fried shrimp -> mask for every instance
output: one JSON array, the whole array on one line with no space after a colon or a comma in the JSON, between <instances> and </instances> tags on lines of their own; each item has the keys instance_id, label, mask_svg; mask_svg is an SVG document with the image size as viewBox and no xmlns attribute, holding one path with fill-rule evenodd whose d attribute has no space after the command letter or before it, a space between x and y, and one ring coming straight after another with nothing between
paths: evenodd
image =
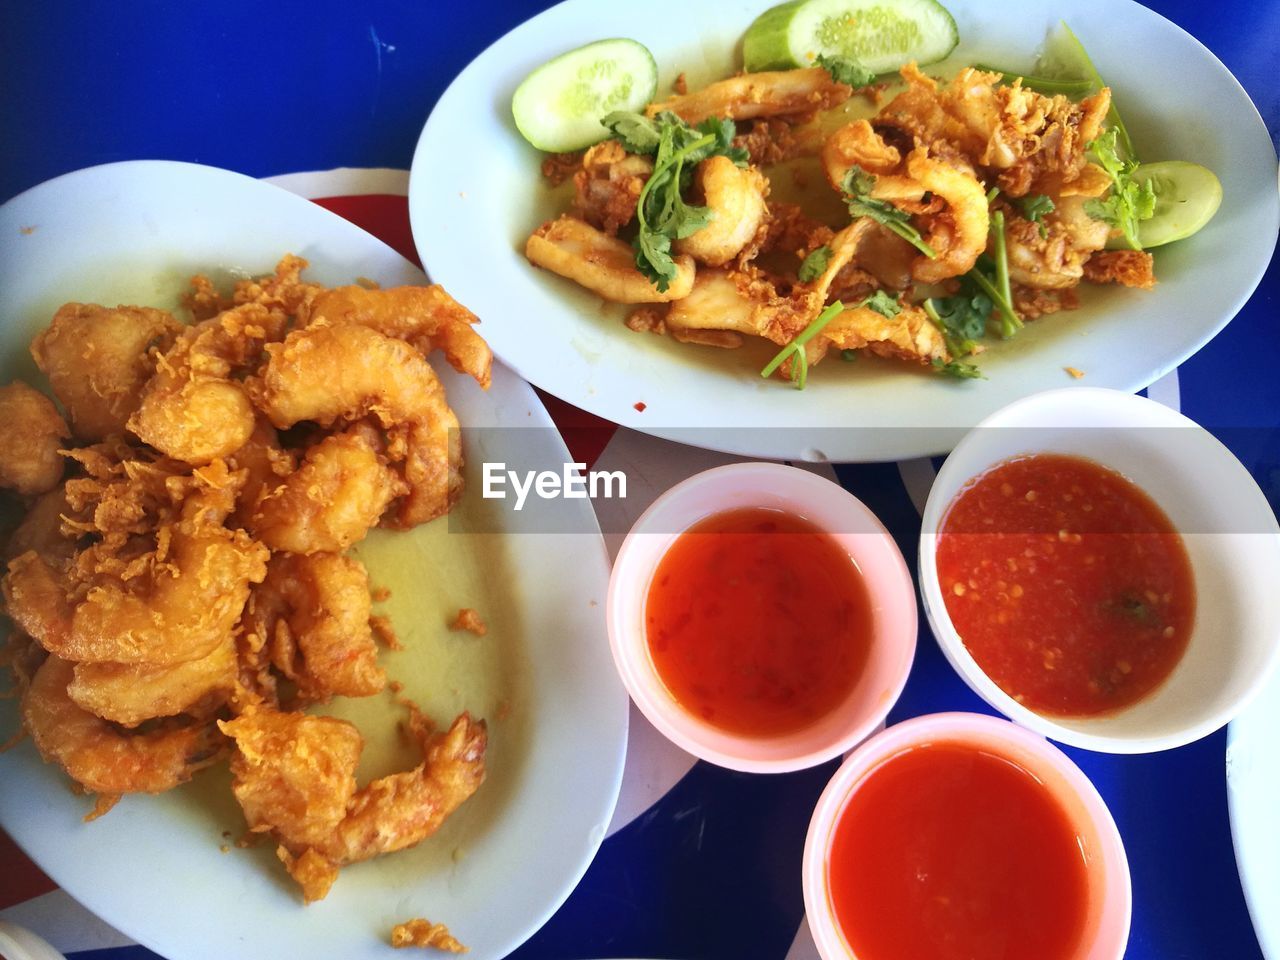
<instances>
[{"instance_id":1,"label":"fried shrimp","mask_svg":"<svg viewBox=\"0 0 1280 960\"><path fill-rule=\"evenodd\" d=\"M382 691L387 679L377 663L377 647L370 624L372 612L368 576L362 564L352 558L332 553L318 553L304 556L276 555L270 562L264 582L254 590L245 619L245 628L259 635L275 669L296 685L299 702L322 702L334 695L367 696Z\"/></svg>"},{"instance_id":2,"label":"fried shrimp","mask_svg":"<svg viewBox=\"0 0 1280 960\"><path fill-rule=\"evenodd\" d=\"M674 96L648 106L645 111L650 117L667 110L691 124L697 124L710 117L726 117L735 120L809 113L839 105L851 96L852 88L834 80L829 72L821 66L794 70L748 73L713 83L697 92Z\"/></svg>"},{"instance_id":3,"label":"fried shrimp","mask_svg":"<svg viewBox=\"0 0 1280 960\"><path fill-rule=\"evenodd\" d=\"M316 295L310 306L309 323L354 323L408 343L425 356L439 348L453 368L472 377L486 390L490 386L492 355L487 343L472 329L478 318L455 300L439 285L372 289L356 286L338 287Z\"/></svg>"},{"instance_id":4,"label":"fried shrimp","mask_svg":"<svg viewBox=\"0 0 1280 960\"><path fill-rule=\"evenodd\" d=\"M693 258L686 253L673 257L677 274L664 291L660 291L635 265L635 254L631 246L616 237L609 235L574 217L563 216L540 226L526 241L525 253L530 262L575 282L607 300L620 303L665 303L687 296L693 285L695 270Z\"/></svg>"},{"instance_id":5,"label":"fried shrimp","mask_svg":"<svg viewBox=\"0 0 1280 960\"><path fill-rule=\"evenodd\" d=\"M405 529L446 513L460 494L462 454L457 419L445 401L444 390L429 364L412 346L365 326L344 323L312 326L291 332L283 342L267 346L268 360L260 375L247 383L259 407L279 429L307 420L326 426L371 416L388 432L388 455L398 464L409 493L399 500L391 523Z\"/></svg>"},{"instance_id":6,"label":"fried shrimp","mask_svg":"<svg viewBox=\"0 0 1280 960\"><path fill-rule=\"evenodd\" d=\"M67 303L56 312L49 326L34 338L30 351L39 369L48 377L52 390L66 412L74 435L80 440L93 442L123 431L130 416L136 411L142 389L156 367L151 349L168 350L182 325L167 311L145 307L125 306L110 308L93 304Z\"/></svg>"},{"instance_id":7,"label":"fried shrimp","mask_svg":"<svg viewBox=\"0 0 1280 960\"><path fill-rule=\"evenodd\" d=\"M256 709L218 726L237 743L232 760L233 789L252 832L273 834L282 844L281 860L303 887L307 901L324 897L339 866L416 845L434 833L451 813L475 792L483 781L487 736L485 724L461 713L445 733L433 735L424 719L415 711L408 726L423 753L423 762L413 770L387 775L357 790L354 773L364 741L356 730L343 720Z\"/></svg>"},{"instance_id":8,"label":"fried shrimp","mask_svg":"<svg viewBox=\"0 0 1280 960\"><path fill-rule=\"evenodd\" d=\"M129 419L128 426L142 441L173 458L195 465L231 455L248 441L255 427L255 413L243 386L232 375L258 360L263 343L281 338L288 316L258 303L246 303L184 330L171 348L158 357L156 371L144 389L139 407Z\"/></svg>"},{"instance_id":9,"label":"fried shrimp","mask_svg":"<svg viewBox=\"0 0 1280 960\"><path fill-rule=\"evenodd\" d=\"M268 551L240 531L229 531L216 515L210 517L207 497L198 494L186 500L181 521L161 530L154 551L141 557L137 574L126 579L108 575L93 578L73 601L64 578L45 560L32 551L11 560L4 585L9 615L50 652L77 662L172 665L205 657L230 635L248 597L250 585L264 579Z\"/></svg>"},{"instance_id":10,"label":"fried shrimp","mask_svg":"<svg viewBox=\"0 0 1280 960\"><path fill-rule=\"evenodd\" d=\"M676 241L675 246L679 252L688 254L701 263L719 267L739 256L757 235L764 223L767 211L766 202L768 182L756 168L740 168L725 156L715 156L703 161L697 168L694 181L712 215L711 223L686 237Z\"/></svg>"},{"instance_id":11,"label":"fried shrimp","mask_svg":"<svg viewBox=\"0 0 1280 960\"><path fill-rule=\"evenodd\" d=\"M408 487L388 465L369 430L354 429L331 435L308 449L301 466L272 490L261 495L247 523L250 532L274 551L294 553L341 552L365 537L394 499L408 492Z\"/></svg>"},{"instance_id":12,"label":"fried shrimp","mask_svg":"<svg viewBox=\"0 0 1280 960\"><path fill-rule=\"evenodd\" d=\"M24 724L45 761L59 763L73 779L90 792L107 795L141 792L160 793L190 779L193 774L217 760L223 744L213 725L169 725L145 732L124 732L76 704L67 693L73 678L73 665L52 655L38 668L20 705Z\"/></svg>"},{"instance_id":13,"label":"fried shrimp","mask_svg":"<svg viewBox=\"0 0 1280 960\"><path fill-rule=\"evenodd\" d=\"M63 460L59 452L70 433L65 422L50 399L20 380L0 387L0 421L4 426L0 433L0 488L9 488L24 496L42 494L56 487L63 475Z\"/></svg>"},{"instance_id":14,"label":"fried shrimp","mask_svg":"<svg viewBox=\"0 0 1280 960\"><path fill-rule=\"evenodd\" d=\"M618 140L606 140L589 148L583 157L579 168L573 177L575 192L572 211L580 218L612 237L635 218L637 201L653 169L653 161L648 157L627 153Z\"/></svg>"}]
</instances>

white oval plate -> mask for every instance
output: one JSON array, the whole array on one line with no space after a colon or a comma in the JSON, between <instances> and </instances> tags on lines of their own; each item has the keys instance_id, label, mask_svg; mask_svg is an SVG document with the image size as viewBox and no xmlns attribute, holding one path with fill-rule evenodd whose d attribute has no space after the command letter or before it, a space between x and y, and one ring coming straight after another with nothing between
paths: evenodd
<instances>
[{"instance_id":1,"label":"white oval plate","mask_svg":"<svg viewBox=\"0 0 1280 960\"><path fill-rule=\"evenodd\" d=\"M625 329L617 309L602 310L599 298L527 263L522 252L529 232L562 208L539 174L540 154L520 137L510 116L511 93L529 71L557 54L598 38L626 36L646 44L658 59L661 92L684 70L692 87L737 70L740 37L771 0L650 0L640 7L594 0L568 0L508 33L470 63L438 101L419 140L410 178L410 211L417 248L427 272L484 317L493 350L522 376L566 401L625 426L699 446L750 456L837 461L887 460L944 452L965 429L1017 398L1048 388L1073 385L1065 366L1086 372L1082 384L1135 391L1154 381L1200 348L1236 314L1259 282L1274 249L1280 210L1275 188L1276 156L1264 124L1242 87L1208 50L1174 24L1129 0L947 0L963 38L951 62L988 62L1028 70L1048 28L1065 14L1110 85L1143 158L1194 160L1213 169L1223 182L1224 202L1214 221L1194 238L1156 252L1158 284L1154 292L1090 287L1082 309L1036 321L1010 343L997 344L980 362L988 380L956 382L886 363L823 363L803 392L757 374L774 350L697 347Z\"/></svg>"},{"instance_id":2,"label":"white oval plate","mask_svg":"<svg viewBox=\"0 0 1280 960\"><path fill-rule=\"evenodd\" d=\"M1229 811L1236 859L1242 885L1255 932L1264 955L1272 960L1280 960L1280 797L1280 754L1276 749L1276 733L1280 728L1280 674L1276 674L1252 704L1229 726L1226 767Z\"/></svg>"},{"instance_id":3,"label":"white oval plate","mask_svg":"<svg viewBox=\"0 0 1280 960\"><path fill-rule=\"evenodd\" d=\"M390 926L418 915L447 924L477 958L502 958L540 927L575 887L602 840L615 803L625 754L628 705L610 658L602 612L610 568L588 501L562 503L577 533L515 533L510 513L477 514L493 505L479 497L479 462L502 458L512 432L484 428L522 426L521 453L563 464L569 456L533 390L499 365L488 393L447 368L440 371L464 430L470 485L457 514L404 534L376 531L360 547L374 581L392 587L389 613L408 649L381 655L390 672L440 722L464 707L490 720L489 776L479 792L437 834L416 848L345 869L327 899L305 908L270 847L219 852L245 830L222 764L167 795L127 797L104 818L85 825L86 799L74 796L59 769L43 764L29 742L0 756L0 824L55 881L104 920L171 960L387 957ZM387 284L422 282L422 274L382 242L307 200L238 174L190 164L142 161L93 167L41 184L0 208L0 380L32 374L26 343L60 303L73 299L171 305L192 272L264 273L288 250L311 259L310 277L333 285L366 276ZM351 715L371 739L361 775L386 772L398 710L387 696L336 702L321 712ZM462 606L476 606L491 626L484 639L444 630L444 616ZM496 523L503 536L459 532L453 524L479 520ZM17 725L13 700L0 701L0 732Z\"/></svg>"}]
</instances>

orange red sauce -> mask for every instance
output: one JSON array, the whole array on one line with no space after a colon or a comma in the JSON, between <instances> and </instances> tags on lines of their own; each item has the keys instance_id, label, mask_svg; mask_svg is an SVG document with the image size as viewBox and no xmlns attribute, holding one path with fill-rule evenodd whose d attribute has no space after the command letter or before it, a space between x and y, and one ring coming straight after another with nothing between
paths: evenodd
<instances>
[{"instance_id":1,"label":"orange red sauce","mask_svg":"<svg viewBox=\"0 0 1280 960\"><path fill-rule=\"evenodd\" d=\"M1078 837L1065 811L1044 785L1017 764L962 743L936 743L910 749L885 760L852 792L834 830L828 866L828 887L836 920L853 952L866 960L1066 960L1074 955L1085 925L1088 906L1087 868Z\"/></svg>"},{"instance_id":2,"label":"orange red sauce","mask_svg":"<svg viewBox=\"0 0 1280 960\"><path fill-rule=\"evenodd\" d=\"M1084 458L1039 453L1006 461L974 480L957 495L941 525L936 554L939 581L953 625L978 665L1005 692L1036 712L1061 716L1096 715L1128 706L1152 692L1169 676L1186 650L1196 613L1194 581L1185 545L1167 517L1150 497L1123 476Z\"/></svg>"},{"instance_id":3,"label":"orange red sauce","mask_svg":"<svg viewBox=\"0 0 1280 960\"><path fill-rule=\"evenodd\" d=\"M646 596L646 634L651 660L672 697L686 709L715 726L734 734L765 737L789 734L809 726L837 707L851 692L866 661L872 626L870 602L862 576L846 551L832 537L801 517L771 508L745 508L711 515L680 535L657 566Z\"/></svg>"}]
</instances>

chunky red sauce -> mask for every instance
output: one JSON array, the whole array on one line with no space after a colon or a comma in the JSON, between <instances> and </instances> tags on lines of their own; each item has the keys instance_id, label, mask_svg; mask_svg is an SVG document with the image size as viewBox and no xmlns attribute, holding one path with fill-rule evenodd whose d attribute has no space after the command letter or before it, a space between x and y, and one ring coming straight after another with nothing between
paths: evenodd
<instances>
[{"instance_id":1,"label":"chunky red sauce","mask_svg":"<svg viewBox=\"0 0 1280 960\"><path fill-rule=\"evenodd\" d=\"M1195 591L1190 562L1181 537L1155 502L1122 475L1084 458L1039 454L1006 461L974 480L959 493L942 523L936 554L938 578L953 625L977 663L1000 688L1033 711L1060 716L1094 715L1132 705L1168 678L1186 649L1195 618Z\"/></svg>"},{"instance_id":2,"label":"chunky red sauce","mask_svg":"<svg viewBox=\"0 0 1280 960\"><path fill-rule=\"evenodd\" d=\"M752 736L779 736L805 728L837 707L854 687L867 655L872 624L869 599L862 577L846 551L830 536L799 516L773 509L749 508L718 513L697 523L679 537L658 564L649 588L646 606L646 633L652 662L672 696L688 710L725 731Z\"/></svg>"},{"instance_id":3,"label":"chunky red sauce","mask_svg":"<svg viewBox=\"0 0 1280 960\"><path fill-rule=\"evenodd\" d=\"M1063 960L1074 955L1086 921L1088 898L1086 866L1078 837L1061 805L1039 781L1021 767L969 744L939 743L912 748L883 762L853 791L837 823L830 852L828 882L835 918L854 954L868 960Z\"/></svg>"}]
</instances>

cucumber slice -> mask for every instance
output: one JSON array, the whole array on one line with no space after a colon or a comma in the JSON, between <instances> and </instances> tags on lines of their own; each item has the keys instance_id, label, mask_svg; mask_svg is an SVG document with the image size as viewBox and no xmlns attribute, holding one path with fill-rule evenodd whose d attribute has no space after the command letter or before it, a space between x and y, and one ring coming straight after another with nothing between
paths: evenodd
<instances>
[{"instance_id":1,"label":"cucumber slice","mask_svg":"<svg viewBox=\"0 0 1280 960\"><path fill-rule=\"evenodd\" d=\"M1156 196L1155 211L1152 218L1138 222L1138 238L1141 246L1146 249L1181 240L1197 232L1214 216L1222 200L1221 184L1214 173L1201 165L1183 161L1162 161L1138 166L1132 176L1137 183L1152 183ZM1117 236L1108 242L1108 248L1127 249L1123 236Z\"/></svg>"},{"instance_id":2,"label":"cucumber slice","mask_svg":"<svg viewBox=\"0 0 1280 960\"><path fill-rule=\"evenodd\" d=\"M1093 85L1085 92L1091 95L1107 85L1097 70L1081 42L1065 22L1059 21L1059 25L1048 34L1041 53L1037 60L1034 71L1038 76L1052 80L1072 81L1087 80ZM1123 159L1136 158L1136 153L1129 135L1117 109L1113 92L1113 96L1107 119L1118 131L1119 146Z\"/></svg>"},{"instance_id":3,"label":"cucumber slice","mask_svg":"<svg viewBox=\"0 0 1280 960\"><path fill-rule=\"evenodd\" d=\"M793 0L762 13L748 29L743 41L745 68L748 72L811 66L819 55L852 58L878 75L894 71L912 59L923 65L942 59L956 47L959 37L954 18L935 0Z\"/></svg>"},{"instance_id":4,"label":"cucumber slice","mask_svg":"<svg viewBox=\"0 0 1280 960\"><path fill-rule=\"evenodd\" d=\"M650 51L637 41L621 38L597 41L560 55L530 73L517 88L512 98L512 113L519 132L533 146L548 153L568 152L589 146L606 138L610 132L599 122L605 115L616 110L639 111L653 99L657 85L657 65Z\"/></svg>"}]
</instances>

